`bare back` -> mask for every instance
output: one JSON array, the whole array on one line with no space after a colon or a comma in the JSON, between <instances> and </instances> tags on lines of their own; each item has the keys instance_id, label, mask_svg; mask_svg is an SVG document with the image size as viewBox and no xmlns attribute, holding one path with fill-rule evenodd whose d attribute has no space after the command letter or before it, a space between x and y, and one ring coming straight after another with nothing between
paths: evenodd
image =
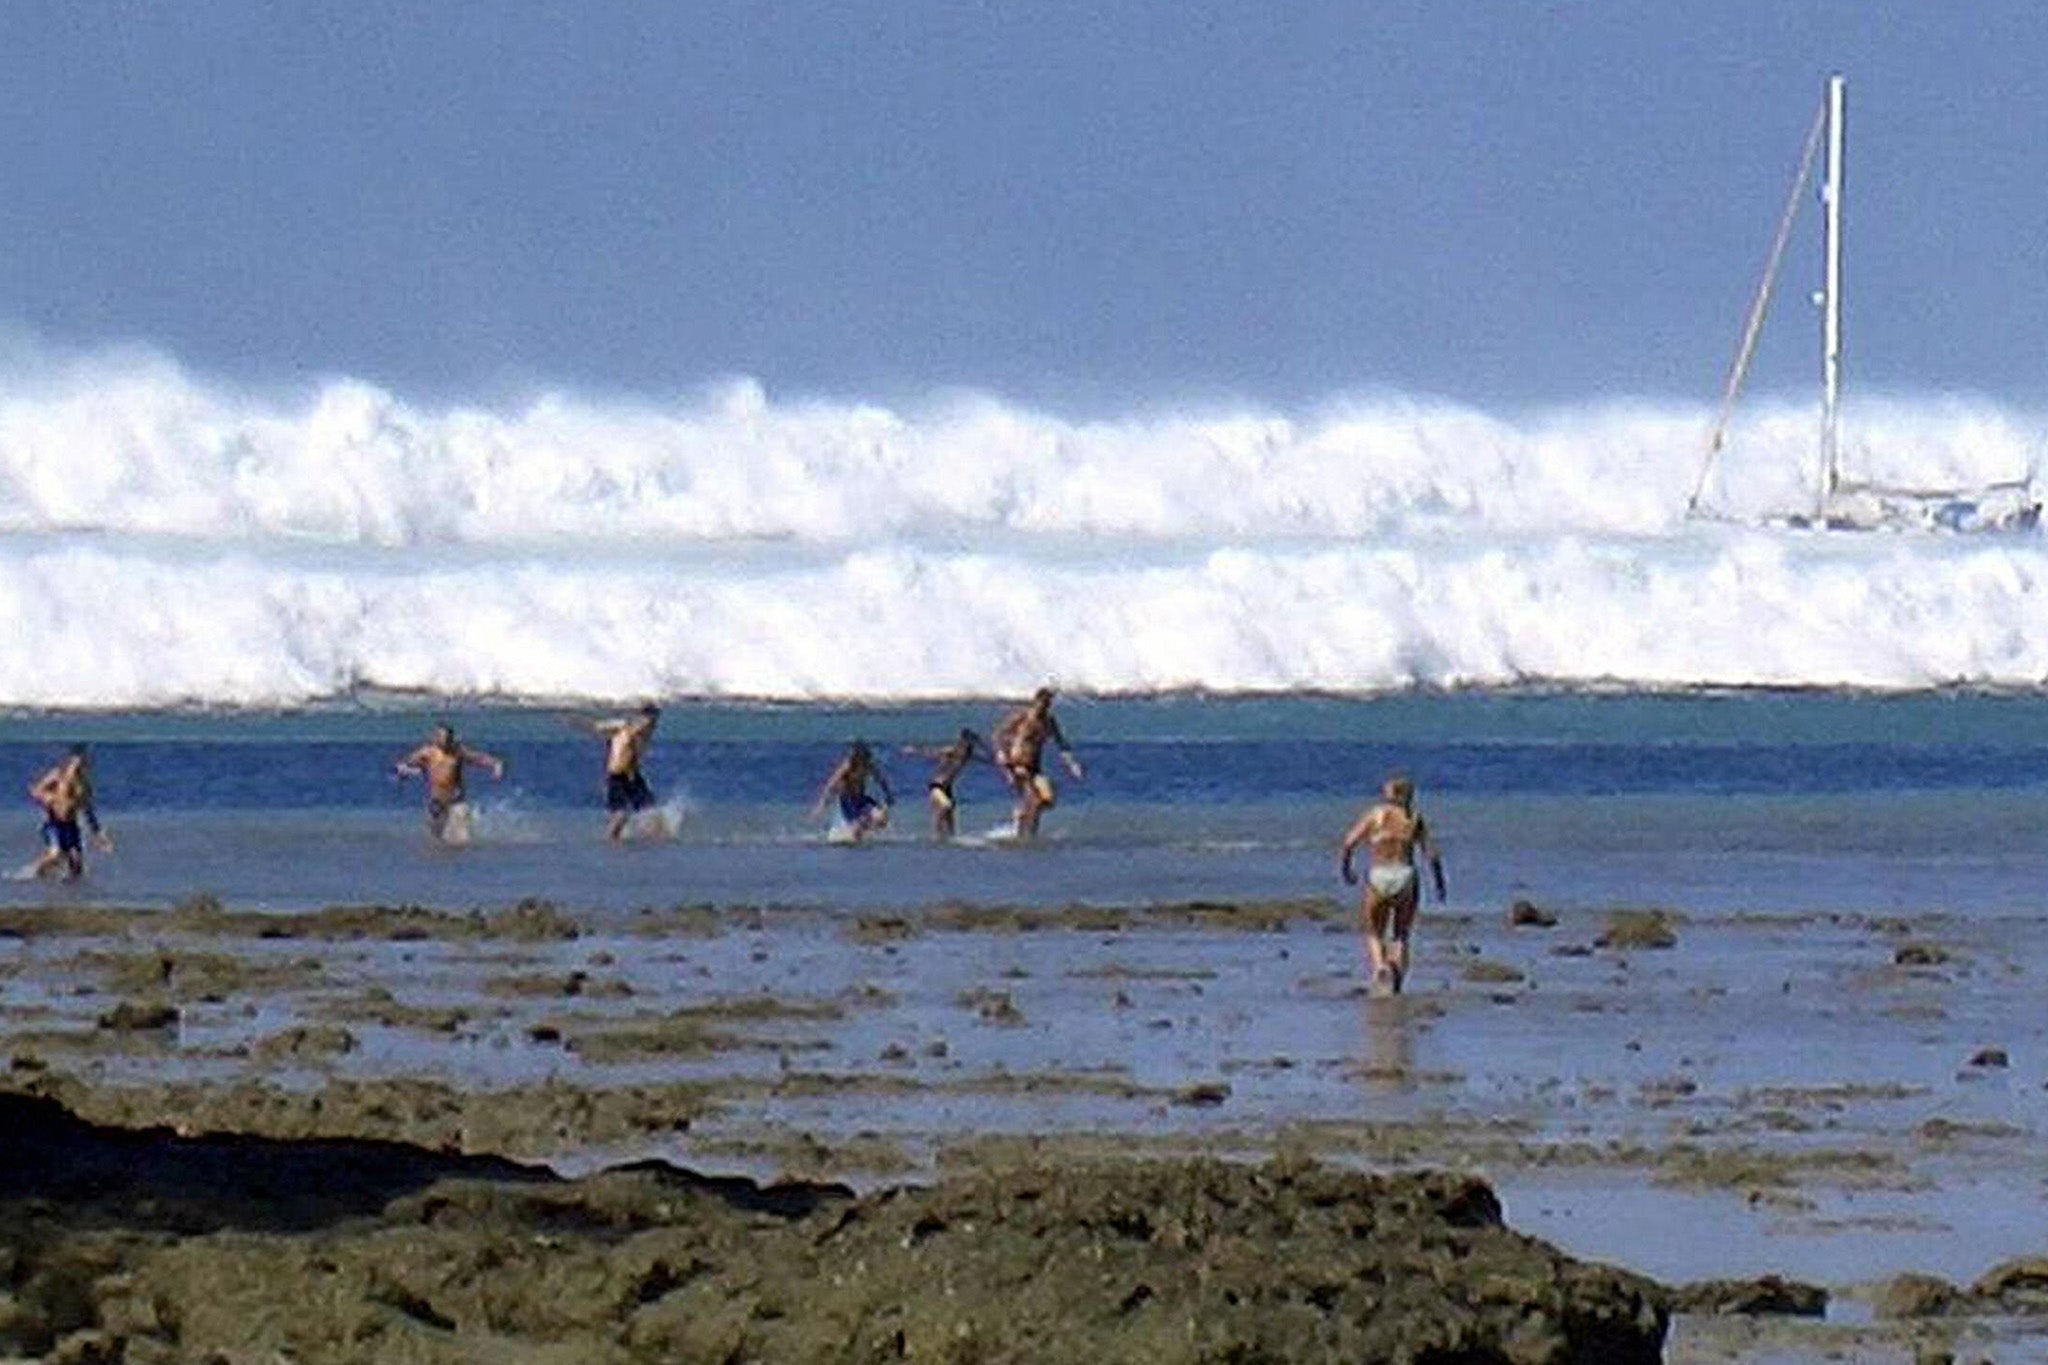
<instances>
[{"instance_id":1,"label":"bare back","mask_svg":"<svg viewBox=\"0 0 2048 1365\"><path fill-rule=\"evenodd\" d=\"M929 780L934 785L951 785L973 757L976 746L969 741L959 739L940 753L936 765Z\"/></svg>"},{"instance_id":2,"label":"bare back","mask_svg":"<svg viewBox=\"0 0 2048 1365\"><path fill-rule=\"evenodd\" d=\"M1363 840L1375 865L1414 864L1417 846L1427 846L1427 835L1423 820L1417 813L1392 802L1382 802L1370 809L1362 820Z\"/></svg>"},{"instance_id":3,"label":"bare back","mask_svg":"<svg viewBox=\"0 0 2048 1365\"><path fill-rule=\"evenodd\" d=\"M50 817L59 820L74 820L91 802L91 788L82 766L75 762L66 762L47 771L32 788L32 796L45 810Z\"/></svg>"},{"instance_id":4,"label":"bare back","mask_svg":"<svg viewBox=\"0 0 2048 1365\"><path fill-rule=\"evenodd\" d=\"M607 775L620 776L631 776L639 771L652 728L636 722L628 722L609 732L606 768Z\"/></svg>"}]
</instances>

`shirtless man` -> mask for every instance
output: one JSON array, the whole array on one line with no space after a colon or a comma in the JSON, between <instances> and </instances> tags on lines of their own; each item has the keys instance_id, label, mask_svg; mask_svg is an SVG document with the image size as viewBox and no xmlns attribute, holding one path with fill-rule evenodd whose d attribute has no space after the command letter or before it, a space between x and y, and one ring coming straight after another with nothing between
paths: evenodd
<instances>
[{"instance_id":1,"label":"shirtless man","mask_svg":"<svg viewBox=\"0 0 2048 1365\"><path fill-rule=\"evenodd\" d=\"M621 842L632 816L654 804L654 795L642 771L643 760L659 718L659 707L647 702L627 717L588 722L592 732L606 740L605 801L609 814L606 836L612 842Z\"/></svg>"},{"instance_id":2,"label":"shirtless man","mask_svg":"<svg viewBox=\"0 0 2048 1365\"><path fill-rule=\"evenodd\" d=\"M1018 839L1035 839L1042 812L1055 804L1056 796L1051 780L1042 770L1042 751L1048 739L1057 747L1069 772L1077 781L1084 777L1082 766L1073 754L1051 710L1055 693L1052 687L1040 687L1029 704L1013 712L996 727L993 739L994 754L1018 796L1014 828Z\"/></svg>"},{"instance_id":3,"label":"shirtless man","mask_svg":"<svg viewBox=\"0 0 2048 1365\"><path fill-rule=\"evenodd\" d=\"M1447 897L1441 860L1422 817L1414 809L1414 786L1406 776L1396 775L1386 780L1379 801L1365 810L1346 833L1341 846L1340 872L1347 885L1358 882L1352 864L1353 852L1363 843L1371 852L1362 904L1374 990L1401 991L1409 964L1409 940L1419 903L1418 852L1427 857L1440 903Z\"/></svg>"},{"instance_id":4,"label":"shirtless man","mask_svg":"<svg viewBox=\"0 0 2048 1365\"><path fill-rule=\"evenodd\" d=\"M85 873L81 821L91 830L98 848L111 853L114 844L102 828L95 807L86 746L73 745L65 758L38 778L29 788L29 795L44 811L42 831L47 846L32 868L34 877L45 877L61 869L62 880L75 881Z\"/></svg>"},{"instance_id":5,"label":"shirtless man","mask_svg":"<svg viewBox=\"0 0 2048 1365\"><path fill-rule=\"evenodd\" d=\"M425 777L427 786L426 821L430 837L442 843L468 843L472 830L472 819L465 792L465 768L471 761L489 769L494 780L503 778L505 765L499 758L461 744L450 725L438 725L427 742L397 762L394 770L400 780L417 772Z\"/></svg>"},{"instance_id":6,"label":"shirtless man","mask_svg":"<svg viewBox=\"0 0 2048 1365\"><path fill-rule=\"evenodd\" d=\"M855 741L827 779L812 808L813 817L822 812L828 799L836 795L840 816L849 830L852 841L858 843L869 833L884 827L887 822L889 805L895 800L890 786L866 742ZM870 779L879 786L883 799L879 801L867 790Z\"/></svg>"},{"instance_id":7,"label":"shirtless man","mask_svg":"<svg viewBox=\"0 0 2048 1365\"><path fill-rule=\"evenodd\" d=\"M928 781L928 793L933 812L934 836L940 840L950 840L955 832L958 801L953 789L959 774L975 758L984 756L994 760L994 756L977 732L963 727L954 743L943 747L905 746L903 752L932 758L938 761Z\"/></svg>"}]
</instances>

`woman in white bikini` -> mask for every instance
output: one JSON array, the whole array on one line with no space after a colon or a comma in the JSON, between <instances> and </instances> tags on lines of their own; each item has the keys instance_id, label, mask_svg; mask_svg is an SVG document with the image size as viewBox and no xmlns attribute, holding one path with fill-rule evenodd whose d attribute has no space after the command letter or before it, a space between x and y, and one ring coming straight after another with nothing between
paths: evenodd
<instances>
[{"instance_id":1,"label":"woman in white bikini","mask_svg":"<svg viewBox=\"0 0 2048 1365\"><path fill-rule=\"evenodd\" d=\"M1414 809L1414 785L1406 776L1394 775L1384 783L1380 800L1365 810L1344 836L1340 854L1340 873L1347 884L1358 883L1352 864L1353 852L1363 843L1371 852L1361 909L1367 932L1367 949L1374 990L1401 991L1409 965L1409 940L1419 903L1417 855L1427 856L1440 904L1447 896L1441 860L1423 818Z\"/></svg>"}]
</instances>

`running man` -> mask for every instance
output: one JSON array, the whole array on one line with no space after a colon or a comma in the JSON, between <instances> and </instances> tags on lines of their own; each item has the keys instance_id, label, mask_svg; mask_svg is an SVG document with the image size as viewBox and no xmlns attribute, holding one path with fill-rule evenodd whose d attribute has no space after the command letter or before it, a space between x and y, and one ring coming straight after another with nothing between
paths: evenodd
<instances>
[{"instance_id":1,"label":"running man","mask_svg":"<svg viewBox=\"0 0 2048 1365\"><path fill-rule=\"evenodd\" d=\"M994 731L992 748L1018 798L1015 816L1015 837L1026 840L1036 838L1041 813L1056 804L1056 794L1050 778L1042 771L1043 748L1049 739L1059 751L1066 766L1076 781L1084 777L1083 767L1074 756L1051 710L1056 691L1049 686L1039 688L1030 702L1005 718Z\"/></svg>"},{"instance_id":2,"label":"running man","mask_svg":"<svg viewBox=\"0 0 2048 1365\"><path fill-rule=\"evenodd\" d=\"M444 723L436 726L428 741L397 762L393 771L401 780L415 773L424 775L427 784L426 823L431 838L445 844L468 844L474 827L465 789L465 768L472 762L489 769L494 780L503 778L505 766L500 758L460 743L451 727Z\"/></svg>"},{"instance_id":3,"label":"running man","mask_svg":"<svg viewBox=\"0 0 2048 1365\"><path fill-rule=\"evenodd\" d=\"M1442 862L1422 816L1415 811L1413 782L1398 773L1385 781L1379 801L1365 810L1343 837L1339 868L1346 885L1358 883L1352 864L1354 851L1363 843L1371 855L1361 907L1367 933L1367 947L1374 991L1401 992L1409 965L1409 942L1420 899L1417 853L1427 856L1440 904L1447 898Z\"/></svg>"},{"instance_id":4,"label":"running man","mask_svg":"<svg viewBox=\"0 0 2048 1365\"><path fill-rule=\"evenodd\" d=\"M32 868L32 875L42 879L61 869L61 880L76 881L85 871L81 822L92 831L97 847L106 852L114 850L111 837L103 830L95 808L87 747L82 744L73 745L63 760L40 776L28 789L29 795L44 811L42 833L47 846Z\"/></svg>"},{"instance_id":5,"label":"running man","mask_svg":"<svg viewBox=\"0 0 2048 1365\"><path fill-rule=\"evenodd\" d=\"M948 746L904 746L904 753L934 758L936 765L928 782L928 794L933 813L934 836L940 840L950 840L955 834L958 801L953 789L959 775L966 766L978 757L986 757L993 762L996 756L974 730L962 727L956 740Z\"/></svg>"},{"instance_id":6,"label":"running man","mask_svg":"<svg viewBox=\"0 0 2048 1365\"><path fill-rule=\"evenodd\" d=\"M866 742L855 741L827 779L812 807L813 818L822 812L828 799L836 795L840 816L850 832L851 841L858 843L869 833L886 826L889 806L894 802L893 791ZM870 779L881 789L882 798L879 802L868 790Z\"/></svg>"},{"instance_id":7,"label":"running man","mask_svg":"<svg viewBox=\"0 0 2048 1365\"><path fill-rule=\"evenodd\" d=\"M609 814L606 836L612 843L621 841L633 816L654 804L654 794L641 768L659 718L659 707L651 702L642 704L631 716L587 722L592 732L606 740L605 803Z\"/></svg>"}]
</instances>

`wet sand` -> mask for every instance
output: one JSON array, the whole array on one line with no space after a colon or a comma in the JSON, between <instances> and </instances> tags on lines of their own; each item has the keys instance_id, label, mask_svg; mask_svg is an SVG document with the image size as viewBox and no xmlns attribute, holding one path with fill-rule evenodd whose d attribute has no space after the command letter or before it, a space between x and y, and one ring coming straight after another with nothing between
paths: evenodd
<instances>
[{"instance_id":1,"label":"wet sand","mask_svg":"<svg viewBox=\"0 0 2048 1365\"><path fill-rule=\"evenodd\" d=\"M0 1048L14 1092L52 1098L92 1123L290 1140L370 1140L538 1166L572 1178L647 1159L698 1172L881 1191L908 1183L987 1180L1004 1171L1209 1158L1376 1171L1442 1170L1487 1181L1514 1229L1671 1284L1778 1274L1826 1291L1823 1318L1681 1312L1670 1359L1910 1359L1940 1348L1999 1357L2048 1349L2022 1298L1971 1289L2003 1262L2048 1251L2048 1194L2034 1157L2048 1114L2048 1023L2037 1006L2048 955L2021 921L1912 917L1564 913L1555 926L1510 924L1508 914L1426 917L1410 995L1390 1002L1364 998L1350 917L1334 902L1313 902L1046 908L954 905L883 915L707 905L594 916L532 903L482 915L367 906L300 915L244 914L204 901L166 912L56 909L0 913ZM1923 1315L1897 1316L1896 1276L1929 1275L1956 1292Z\"/></svg>"}]
</instances>

